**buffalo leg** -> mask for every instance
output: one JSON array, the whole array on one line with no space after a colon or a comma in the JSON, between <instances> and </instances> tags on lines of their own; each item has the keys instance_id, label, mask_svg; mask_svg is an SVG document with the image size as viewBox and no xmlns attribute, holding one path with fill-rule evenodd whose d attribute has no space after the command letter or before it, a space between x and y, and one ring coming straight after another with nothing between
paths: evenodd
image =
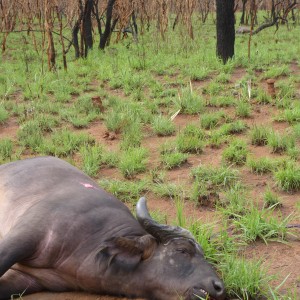
<instances>
[{"instance_id":1,"label":"buffalo leg","mask_svg":"<svg viewBox=\"0 0 300 300\"><path fill-rule=\"evenodd\" d=\"M8 236L0 240L0 277L9 269L16 263L21 261L33 255L35 251L37 244L34 237L28 238L22 232L18 233L10 232Z\"/></svg>"},{"instance_id":2,"label":"buffalo leg","mask_svg":"<svg viewBox=\"0 0 300 300\"><path fill-rule=\"evenodd\" d=\"M41 286L37 283L35 279L29 275L28 275L16 270L10 269L0 278L0 300L12 299L13 294L17 299L17 296L38 292L43 290Z\"/></svg>"}]
</instances>

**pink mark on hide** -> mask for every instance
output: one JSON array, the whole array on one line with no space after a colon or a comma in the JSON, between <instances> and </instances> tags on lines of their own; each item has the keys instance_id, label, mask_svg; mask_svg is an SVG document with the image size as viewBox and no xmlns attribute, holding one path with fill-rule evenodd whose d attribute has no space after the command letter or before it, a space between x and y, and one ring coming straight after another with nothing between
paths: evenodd
<instances>
[{"instance_id":1,"label":"pink mark on hide","mask_svg":"<svg viewBox=\"0 0 300 300\"><path fill-rule=\"evenodd\" d=\"M92 185L88 183L84 183L80 182L80 184L84 186L85 188L98 189Z\"/></svg>"}]
</instances>

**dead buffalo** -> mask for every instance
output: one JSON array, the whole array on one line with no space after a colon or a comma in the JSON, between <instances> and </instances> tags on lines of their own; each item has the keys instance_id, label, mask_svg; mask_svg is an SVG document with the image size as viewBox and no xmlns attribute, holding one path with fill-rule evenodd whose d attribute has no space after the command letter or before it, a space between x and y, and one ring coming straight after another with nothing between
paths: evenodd
<instances>
[{"instance_id":1,"label":"dead buffalo","mask_svg":"<svg viewBox=\"0 0 300 300\"><path fill-rule=\"evenodd\" d=\"M59 159L51 157L41 157L5 164L0 167L0 299L10 299L12 294L28 294L44 291L62 292L69 291L87 291L92 293L165 300L182 299L190 300L203 298L208 299L223 300L225 296L224 285L211 266L205 259L201 247L196 242L190 232L182 228L157 224L150 216L147 209L145 198L141 198L137 205L137 221L126 206L113 196L98 187L94 181L76 168Z\"/></svg>"}]
</instances>

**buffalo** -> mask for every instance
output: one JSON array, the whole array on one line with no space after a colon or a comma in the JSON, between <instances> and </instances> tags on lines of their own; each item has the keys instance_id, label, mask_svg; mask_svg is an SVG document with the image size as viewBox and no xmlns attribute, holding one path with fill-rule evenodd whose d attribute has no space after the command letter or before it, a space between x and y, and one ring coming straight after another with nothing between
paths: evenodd
<instances>
[{"instance_id":1,"label":"buffalo","mask_svg":"<svg viewBox=\"0 0 300 300\"><path fill-rule=\"evenodd\" d=\"M182 299L187 300L206 299L225 300L225 291L224 284L210 264L206 261L201 247L189 231L180 227L161 225L151 218L147 208L145 197L139 200L136 207L137 220L125 205L113 196L102 189L90 178L81 171L64 161L53 157L38 157L0 165L0 299L10 299L13 294L30 294L43 291L59 292L74 291L86 291L91 293L162 300Z\"/></svg>"}]
</instances>

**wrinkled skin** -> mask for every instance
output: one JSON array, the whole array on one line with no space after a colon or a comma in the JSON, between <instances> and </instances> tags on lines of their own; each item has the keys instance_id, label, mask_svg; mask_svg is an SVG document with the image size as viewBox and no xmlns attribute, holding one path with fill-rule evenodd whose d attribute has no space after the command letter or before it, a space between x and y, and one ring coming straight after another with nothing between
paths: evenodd
<instances>
[{"instance_id":1,"label":"wrinkled skin","mask_svg":"<svg viewBox=\"0 0 300 300\"><path fill-rule=\"evenodd\" d=\"M179 233L173 234L173 228L164 227L167 233L157 229L160 225L151 220L146 208L145 199L139 201L137 214L139 221L134 218L126 206L114 197L98 187L94 181L80 171L63 161L53 157L41 157L41 158L29 159L0 166L0 299L9 299L12 294L30 294L47 290L52 292L85 291L93 293L162 300L184 299L189 300L204 298L209 294L211 299L222 300L226 297L223 284L211 266L205 261L202 250L189 233L179 228Z\"/></svg>"}]
</instances>

